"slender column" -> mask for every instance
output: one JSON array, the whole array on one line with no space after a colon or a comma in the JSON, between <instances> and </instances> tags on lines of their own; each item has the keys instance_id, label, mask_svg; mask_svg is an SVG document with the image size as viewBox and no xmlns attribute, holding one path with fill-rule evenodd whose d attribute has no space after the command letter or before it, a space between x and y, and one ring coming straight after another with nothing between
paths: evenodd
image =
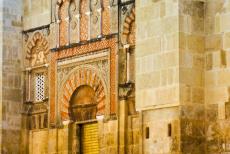
<instances>
[{"instance_id":1,"label":"slender column","mask_svg":"<svg viewBox=\"0 0 230 154\"><path fill-rule=\"evenodd\" d=\"M78 27L77 33L77 38L78 36L77 41L78 42L80 42L80 13L76 15L78 25L77 29ZM79 10L79 12L80 12L80 11Z\"/></svg>"},{"instance_id":2,"label":"slender column","mask_svg":"<svg viewBox=\"0 0 230 154\"><path fill-rule=\"evenodd\" d=\"M41 126L40 127L41 129L44 128L44 124L45 114L41 114L40 117L41 115Z\"/></svg>"},{"instance_id":3,"label":"slender column","mask_svg":"<svg viewBox=\"0 0 230 154\"><path fill-rule=\"evenodd\" d=\"M57 20L56 26L58 27L56 27L57 33L56 31L57 37L57 42L56 43L58 48L60 45L60 20Z\"/></svg>"},{"instance_id":4,"label":"slender column","mask_svg":"<svg viewBox=\"0 0 230 154\"><path fill-rule=\"evenodd\" d=\"M128 49L126 50L127 58L127 75L126 73L127 77L127 81L125 82L129 83L130 79L130 53Z\"/></svg>"},{"instance_id":5,"label":"slender column","mask_svg":"<svg viewBox=\"0 0 230 154\"><path fill-rule=\"evenodd\" d=\"M126 137L127 131L126 133L127 129L127 102L124 98L123 100L120 100L119 107L119 153L121 154L126 153Z\"/></svg>"},{"instance_id":6,"label":"slender column","mask_svg":"<svg viewBox=\"0 0 230 154\"><path fill-rule=\"evenodd\" d=\"M69 138L68 136L69 143L68 152L71 153L80 153L80 129L79 125L77 125L73 122L71 122L68 127L69 127Z\"/></svg>"},{"instance_id":7,"label":"slender column","mask_svg":"<svg viewBox=\"0 0 230 154\"><path fill-rule=\"evenodd\" d=\"M110 34L110 26L108 26L112 23L110 23L110 19L109 8L106 6L109 6L109 0L103 0L102 3L103 1L102 14L102 33L103 35L107 35Z\"/></svg>"},{"instance_id":8,"label":"slender column","mask_svg":"<svg viewBox=\"0 0 230 154\"><path fill-rule=\"evenodd\" d=\"M100 38L102 35L102 16L103 4L103 0L101 0L100 3L100 9L98 9L98 11L100 14L100 28L99 26L100 30L100 33L98 37Z\"/></svg>"},{"instance_id":9,"label":"slender column","mask_svg":"<svg viewBox=\"0 0 230 154\"><path fill-rule=\"evenodd\" d=\"M68 26L67 27L67 34L66 32L67 37L66 35L67 40L67 44L65 45L69 45L70 43L70 18L68 15L68 18L67 16L65 20Z\"/></svg>"},{"instance_id":10,"label":"slender column","mask_svg":"<svg viewBox=\"0 0 230 154\"><path fill-rule=\"evenodd\" d=\"M91 38L91 17L92 13L91 6L91 0L88 0L88 5L89 9L88 7L88 12L86 12L86 14L88 17L88 40L92 39Z\"/></svg>"},{"instance_id":11,"label":"slender column","mask_svg":"<svg viewBox=\"0 0 230 154\"><path fill-rule=\"evenodd\" d=\"M90 28L89 25L89 17L90 13L88 9L88 5L89 6L87 2L89 2L89 0L83 0L81 1L80 10L81 17L80 20L80 39L81 41L85 41L88 40L89 36L88 35L88 29Z\"/></svg>"},{"instance_id":12,"label":"slender column","mask_svg":"<svg viewBox=\"0 0 230 154\"><path fill-rule=\"evenodd\" d=\"M55 13L56 18L55 16L56 20L55 24L56 32L56 38L57 36L56 43L56 47L59 47L60 45L60 21L61 23L59 15L60 10L59 9L61 4L59 3L57 3L56 7L55 11L56 9L56 15Z\"/></svg>"},{"instance_id":13,"label":"slender column","mask_svg":"<svg viewBox=\"0 0 230 154\"><path fill-rule=\"evenodd\" d=\"M28 75L28 101L31 101L31 70L27 71Z\"/></svg>"},{"instance_id":14,"label":"slender column","mask_svg":"<svg viewBox=\"0 0 230 154\"><path fill-rule=\"evenodd\" d=\"M130 79L130 53L129 46L130 48L129 44L125 44L127 45L124 45L125 53L126 51L126 83L129 83Z\"/></svg>"},{"instance_id":15,"label":"slender column","mask_svg":"<svg viewBox=\"0 0 230 154\"><path fill-rule=\"evenodd\" d=\"M35 129L39 129L39 115L35 115L34 118L35 116Z\"/></svg>"}]
</instances>

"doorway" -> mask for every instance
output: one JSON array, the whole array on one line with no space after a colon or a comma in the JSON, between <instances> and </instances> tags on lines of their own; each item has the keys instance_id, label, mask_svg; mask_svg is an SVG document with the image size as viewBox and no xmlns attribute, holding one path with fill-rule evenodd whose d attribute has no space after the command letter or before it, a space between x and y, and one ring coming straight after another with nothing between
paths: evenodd
<instances>
[{"instance_id":1,"label":"doorway","mask_svg":"<svg viewBox=\"0 0 230 154\"><path fill-rule=\"evenodd\" d=\"M81 146L81 154L99 154L99 144L98 127L98 123L94 122L96 123L89 123L81 125L81 129L80 132L81 130L80 136L81 144L80 148Z\"/></svg>"}]
</instances>

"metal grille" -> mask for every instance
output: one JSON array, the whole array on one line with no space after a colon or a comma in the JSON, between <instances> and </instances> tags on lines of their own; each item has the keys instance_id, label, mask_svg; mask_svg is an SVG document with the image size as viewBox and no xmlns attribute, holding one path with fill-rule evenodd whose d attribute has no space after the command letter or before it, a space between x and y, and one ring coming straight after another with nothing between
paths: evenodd
<instances>
[{"instance_id":1,"label":"metal grille","mask_svg":"<svg viewBox=\"0 0 230 154\"><path fill-rule=\"evenodd\" d=\"M45 99L45 78L44 74L36 74L35 81L35 97L36 101L41 101Z\"/></svg>"},{"instance_id":2,"label":"metal grille","mask_svg":"<svg viewBox=\"0 0 230 154\"><path fill-rule=\"evenodd\" d=\"M91 124L86 124L82 126L81 139L82 139L81 144L81 152L84 154L99 154L99 144L98 129L98 125L97 123L93 123Z\"/></svg>"}]
</instances>

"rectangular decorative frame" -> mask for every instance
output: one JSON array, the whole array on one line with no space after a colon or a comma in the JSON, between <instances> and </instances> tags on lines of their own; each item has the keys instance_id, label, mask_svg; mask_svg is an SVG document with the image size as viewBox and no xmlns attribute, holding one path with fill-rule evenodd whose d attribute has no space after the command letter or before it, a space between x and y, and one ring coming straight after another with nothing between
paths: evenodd
<instances>
[{"instance_id":1,"label":"rectangular decorative frame","mask_svg":"<svg viewBox=\"0 0 230 154\"><path fill-rule=\"evenodd\" d=\"M50 81L49 85L50 89L49 88L50 100L50 124L54 126L57 121L56 109L57 95L56 97L57 84L57 66L58 60L70 57L84 54L89 53L93 53L99 50L108 49L110 49L110 56L109 60L110 66L110 109L111 113L109 114L116 114L116 110L117 90L117 80L116 82L117 77L116 72L117 66L116 62L117 54L117 40L116 36L111 38L107 39L90 43L84 45L80 45L75 47L70 48L61 50L62 51L51 52L50 69L49 74L50 72Z\"/></svg>"}]
</instances>

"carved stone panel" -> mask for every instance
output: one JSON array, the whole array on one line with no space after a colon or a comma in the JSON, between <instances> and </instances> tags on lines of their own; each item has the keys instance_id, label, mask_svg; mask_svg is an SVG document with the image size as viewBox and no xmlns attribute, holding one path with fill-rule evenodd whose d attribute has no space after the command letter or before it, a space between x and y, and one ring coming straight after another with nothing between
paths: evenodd
<instances>
[{"instance_id":1,"label":"carved stone panel","mask_svg":"<svg viewBox=\"0 0 230 154\"><path fill-rule=\"evenodd\" d=\"M118 31L118 14L117 16L118 12L118 0L110 0L110 6L109 4L110 14L110 25L111 33L117 33Z\"/></svg>"},{"instance_id":2,"label":"carved stone panel","mask_svg":"<svg viewBox=\"0 0 230 154\"><path fill-rule=\"evenodd\" d=\"M47 101L39 103L37 103L35 104L31 102L27 102L23 104L23 114L28 116L27 124L27 128L31 130L38 129L43 129L48 127L48 116Z\"/></svg>"},{"instance_id":3,"label":"carved stone panel","mask_svg":"<svg viewBox=\"0 0 230 154\"><path fill-rule=\"evenodd\" d=\"M72 0L70 4L69 9L70 24L69 28L70 36L69 35L70 39L70 43L76 43L80 41L80 0Z\"/></svg>"},{"instance_id":4,"label":"carved stone panel","mask_svg":"<svg viewBox=\"0 0 230 154\"><path fill-rule=\"evenodd\" d=\"M91 4L90 6L91 10L90 25L90 33L91 38L96 38L100 36L101 34L101 10L102 12L101 4L102 4L101 0L91 0Z\"/></svg>"},{"instance_id":5,"label":"carved stone panel","mask_svg":"<svg viewBox=\"0 0 230 154\"><path fill-rule=\"evenodd\" d=\"M43 34L39 32L35 32L30 40L26 45L26 58L29 62L29 64L31 67L44 64L48 62L49 46L48 42L44 35Z\"/></svg>"}]
</instances>

